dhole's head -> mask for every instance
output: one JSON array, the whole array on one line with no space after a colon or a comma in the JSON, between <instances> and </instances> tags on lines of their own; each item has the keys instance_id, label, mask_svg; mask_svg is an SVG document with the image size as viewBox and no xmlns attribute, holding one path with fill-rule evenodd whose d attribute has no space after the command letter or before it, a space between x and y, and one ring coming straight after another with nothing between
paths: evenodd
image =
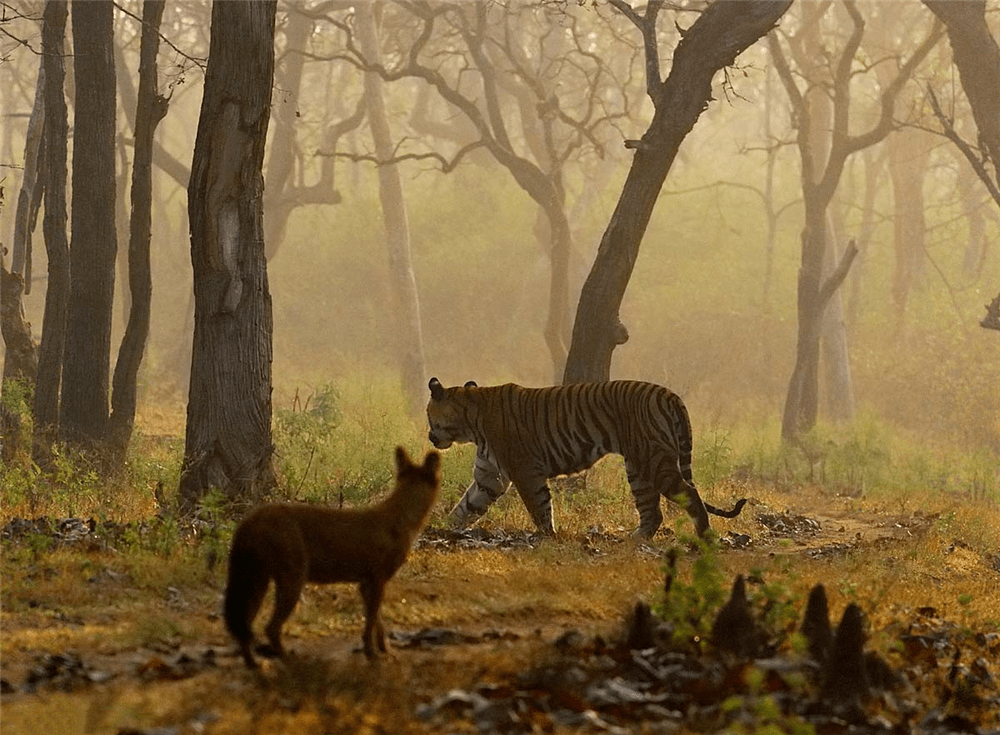
<instances>
[{"instance_id":1,"label":"dhole's head","mask_svg":"<svg viewBox=\"0 0 1000 735\"><path fill-rule=\"evenodd\" d=\"M441 474L439 453L435 451L428 452L422 465L414 464L406 451L402 446L397 446L396 451L396 469L397 479L400 483L409 484L422 483L437 488L440 483Z\"/></svg>"},{"instance_id":2,"label":"dhole's head","mask_svg":"<svg viewBox=\"0 0 1000 735\"><path fill-rule=\"evenodd\" d=\"M429 440L437 449L447 449L455 442L474 442L475 438L468 416L468 402L462 400L467 388L476 388L476 382L468 381L463 388L445 388L436 377L430 380L429 385L431 396L427 409L429 428Z\"/></svg>"}]
</instances>

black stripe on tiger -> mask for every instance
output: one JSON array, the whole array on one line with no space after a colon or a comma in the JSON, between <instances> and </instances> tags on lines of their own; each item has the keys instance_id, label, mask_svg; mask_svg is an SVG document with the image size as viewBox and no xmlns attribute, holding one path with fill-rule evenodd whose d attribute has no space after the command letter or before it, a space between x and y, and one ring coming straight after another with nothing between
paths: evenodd
<instances>
[{"instance_id":1,"label":"black stripe on tiger","mask_svg":"<svg viewBox=\"0 0 1000 735\"><path fill-rule=\"evenodd\" d=\"M513 384L482 388L471 382L461 387L445 388L435 377L428 383L432 395L428 404L429 440L441 450L456 442L477 444L473 481L451 513L454 523L465 527L478 520L513 484L540 532L555 533L548 478L585 470L606 454L616 453L624 456L627 475L640 520L636 534L650 538L661 525L660 495L684 505L700 536L709 528L708 513L730 518L739 514L747 500L741 498L731 510L721 510L701 500L691 474L692 436L688 411L679 397L663 386L637 381L615 381L529 389Z\"/></svg>"}]
</instances>

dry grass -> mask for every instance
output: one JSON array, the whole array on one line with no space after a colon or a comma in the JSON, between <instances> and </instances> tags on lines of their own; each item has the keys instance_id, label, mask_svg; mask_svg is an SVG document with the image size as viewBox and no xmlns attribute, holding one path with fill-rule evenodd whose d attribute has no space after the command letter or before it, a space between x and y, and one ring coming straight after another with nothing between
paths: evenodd
<instances>
[{"instance_id":1,"label":"dry grass","mask_svg":"<svg viewBox=\"0 0 1000 735\"><path fill-rule=\"evenodd\" d=\"M494 629L511 635L474 644L396 651L392 659L369 665L356 652L364 617L358 593L346 585L308 588L287 627L287 644L297 655L286 665L270 665L259 678L243 670L219 618L231 521L221 525L216 539L186 539L174 529L106 547L50 549L42 538L3 543L0 556L2 676L15 684L22 682L37 653L75 650L94 667L119 673L112 682L68 693L3 696L3 733L116 733L123 727L175 726L180 733L407 732L424 729L414 718L415 707L452 688L470 688L482 680L502 683L549 654L552 640L569 628L613 636L636 599L654 600L662 593L662 561L627 537L638 522L620 460L611 457L592 470L584 486L560 482L553 498L558 536L531 550L417 550L388 588L382 614L390 631L445 627L474 635ZM995 490L965 492L966 476L990 478L963 461L935 460L929 469L893 449L889 466L871 464L874 484L860 497L843 497L844 481L809 482L801 465L755 435L731 441L717 433L695 444L715 451L716 465L702 455L703 497L718 506L728 506L740 496L752 499L739 519L712 521L719 533L738 532L755 539L750 549L719 551L717 558L727 581L740 572L783 585L799 607L813 584L825 584L835 618L849 601L857 601L867 613L874 646L885 652L893 642L885 630L909 610L932 605L941 616L976 631L1000 629L1000 515ZM61 477L41 478L28 465L5 469L0 523L18 516L92 516L122 521L148 519L155 513L153 486L176 488L181 446L176 425L182 414L172 408L141 420L129 469L109 482L90 475L80 458L70 458ZM424 427L378 406L379 397L359 389L342 397L344 417L321 465L319 452L304 480L284 492L337 493L323 478L331 465L362 493L378 494L397 440L416 453L424 448ZM135 672L150 657L196 656L208 646L219 651L219 665L183 679L143 678ZM430 521L439 526L470 477L472 450L468 447L446 453L444 498ZM759 513L785 511L822 520L819 535L772 539L756 519ZM490 529L527 530L532 522L513 491L493 508L483 524ZM668 506L665 530L652 545L663 550L692 529L690 521L677 506ZM694 556L683 550L679 574L687 579ZM753 467L748 480L733 480L744 463ZM927 476L924 485L906 478Z\"/></svg>"}]
</instances>

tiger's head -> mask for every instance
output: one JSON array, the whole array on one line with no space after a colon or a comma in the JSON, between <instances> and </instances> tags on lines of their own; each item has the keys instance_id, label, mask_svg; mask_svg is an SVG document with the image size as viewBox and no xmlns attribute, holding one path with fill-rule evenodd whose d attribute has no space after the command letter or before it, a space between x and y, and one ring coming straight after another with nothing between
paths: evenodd
<instances>
[{"instance_id":1,"label":"tiger's head","mask_svg":"<svg viewBox=\"0 0 1000 735\"><path fill-rule=\"evenodd\" d=\"M430 380L429 385L431 397L427 407L427 412L430 430L428 436L431 443L438 449L446 449L456 442L475 442L473 428L468 419L468 403L461 400L466 388L474 388L478 385L473 381L467 382L463 388L445 388L436 377Z\"/></svg>"}]
</instances>

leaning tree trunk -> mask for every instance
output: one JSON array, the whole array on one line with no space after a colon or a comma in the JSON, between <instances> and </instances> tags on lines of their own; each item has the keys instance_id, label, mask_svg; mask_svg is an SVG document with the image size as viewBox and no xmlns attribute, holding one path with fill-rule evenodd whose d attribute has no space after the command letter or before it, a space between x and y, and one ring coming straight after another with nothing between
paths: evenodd
<instances>
[{"instance_id":1,"label":"leaning tree trunk","mask_svg":"<svg viewBox=\"0 0 1000 735\"><path fill-rule=\"evenodd\" d=\"M159 44L159 29L166 0L144 0L143 11L133 169L132 174L130 228L128 259L128 279L131 296L131 306L114 373L109 437L119 460L123 459L132 433L136 409L137 377L149 331L152 289L150 262L152 191L152 145L156 126L166 113L168 100L157 92L157 56Z\"/></svg>"},{"instance_id":2,"label":"leaning tree trunk","mask_svg":"<svg viewBox=\"0 0 1000 735\"><path fill-rule=\"evenodd\" d=\"M410 414L420 415L426 402L426 375L418 294L411 256L409 227L404 195L398 165L384 164L378 167L379 188L389 261L389 273L395 323L394 331L404 393ZM394 149L383 97L383 80L376 72L365 72L364 79L367 112L377 157L386 161L393 159ZM358 34L362 51L370 61L381 64L377 27L372 6L363 2L358 8Z\"/></svg>"},{"instance_id":3,"label":"leaning tree trunk","mask_svg":"<svg viewBox=\"0 0 1000 735\"><path fill-rule=\"evenodd\" d=\"M643 32L647 65L647 88L655 107L653 119L642 139L625 143L636 151L633 162L617 205L602 238L592 270L582 288L563 383L609 380L613 350L629 338L619 319L619 309L659 192L682 143L712 98L712 81L717 71L733 64L737 56L772 29L790 5L790 0L753 0L746 2L714 2L683 35L674 52L672 68L665 82L659 78L654 5L650 2L645 18L632 18Z\"/></svg>"},{"instance_id":4,"label":"leaning tree trunk","mask_svg":"<svg viewBox=\"0 0 1000 735\"><path fill-rule=\"evenodd\" d=\"M923 0L925 5L945 23L953 54L953 61L958 70L962 86L970 105L978 132L979 144L992 164L992 173L981 161L976 172L989 188L995 200L1000 206L1000 114L1000 95L996 94L1000 86L1000 46L991 33L985 17L986 0L969 0L965 2L949 2L945 0ZM987 315L980 323L983 328L1000 330L1000 292L986 307ZM966 145L963 151L972 163L973 153Z\"/></svg>"},{"instance_id":5,"label":"leaning tree trunk","mask_svg":"<svg viewBox=\"0 0 1000 735\"><path fill-rule=\"evenodd\" d=\"M71 285L62 379L60 432L65 437L90 443L103 441L107 429L112 315L117 245L115 215L115 140L116 126L115 71L113 60L113 27L114 3L110 0L74 0L72 7L72 27L74 46L75 97L70 261Z\"/></svg>"},{"instance_id":6,"label":"leaning tree trunk","mask_svg":"<svg viewBox=\"0 0 1000 735\"><path fill-rule=\"evenodd\" d=\"M184 458L180 487L181 510L190 513L208 488L218 488L230 498L256 500L274 485L271 427L272 304L267 281L262 212L264 145L269 121L274 62L274 27L276 0L217 1L213 4L210 49L189 190L189 212L195 297L195 322Z\"/></svg>"},{"instance_id":7,"label":"leaning tree trunk","mask_svg":"<svg viewBox=\"0 0 1000 735\"><path fill-rule=\"evenodd\" d=\"M70 260L67 233L66 193L68 121L64 90L65 77L64 54L65 29L68 13L67 3L61 0L47 0L43 21L43 61L46 71L45 108L46 126L45 167L47 174L43 228L48 264L48 274L41 341L39 346L33 406L33 458L39 465L46 466L52 441L58 428L59 416L59 397L70 290Z\"/></svg>"},{"instance_id":8,"label":"leaning tree trunk","mask_svg":"<svg viewBox=\"0 0 1000 735\"><path fill-rule=\"evenodd\" d=\"M34 103L28 122L25 144L23 173L16 206L11 265L9 272L4 264L1 291L3 296L0 311L0 329L6 350L2 380L21 380L33 383L37 367L37 351L23 307L23 296L31 292L31 241L37 220L44 183L44 158L40 155L43 145L45 104L45 65L43 57L40 63Z\"/></svg>"}]
</instances>

